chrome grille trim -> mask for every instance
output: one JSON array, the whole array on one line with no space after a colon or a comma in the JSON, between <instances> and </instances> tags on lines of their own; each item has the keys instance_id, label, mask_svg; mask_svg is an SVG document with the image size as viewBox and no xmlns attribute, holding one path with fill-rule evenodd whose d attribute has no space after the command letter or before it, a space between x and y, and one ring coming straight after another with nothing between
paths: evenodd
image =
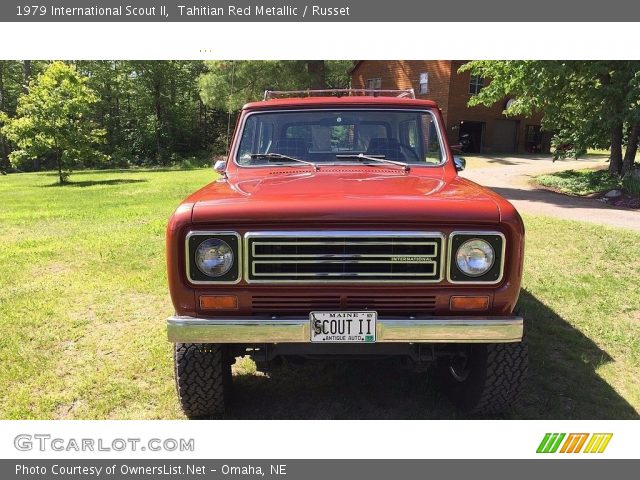
<instances>
[{"instance_id":1,"label":"chrome grille trim","mask_svg":"<svg viewBox=\"0 0 640 480\"><path fill-rule=\"evenodd\" d=\"M293 284L310 283L437 283L443 281L446 255L445 235L440 232L422 231L340 231L271 231L249 232L244 235L244 251L248 253L244 259L245 282L250 283L289 283ZM261 272L255 269L260 265L293 265L297 264L318 265L330 265L343 264L356 266L361 264L380 265L403 265L402 261L393 259L421 259L419 263L426 270L421 272L340 272L336 271L314 272ZM260 252L260 248L265 246L313 247L348 246L380 247L399 246L420 246L432 249L433 254L377 253L301 253L297 252L276 254ZM274 239L292 239L279 242ZM297 239L310 239L310 241L301 241ZM331 240L341 238L347 240Z\"/></svg>"}]
</instances>

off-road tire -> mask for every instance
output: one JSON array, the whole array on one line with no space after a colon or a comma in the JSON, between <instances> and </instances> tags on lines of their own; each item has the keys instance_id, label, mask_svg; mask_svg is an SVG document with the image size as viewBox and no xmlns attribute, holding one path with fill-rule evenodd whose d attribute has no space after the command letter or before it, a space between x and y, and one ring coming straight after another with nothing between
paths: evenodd
<instances>
[{"instance_id":1,"label":"off-road tire","mask_svg":"<svg viewBox=\"0 0 640 480\"><path fill-rule=\"evenodd\" d=\"M523 336L522 342L510 343L486 344L474 344L469 347L467 375L464 379L456 378L450 369L451 364L450 360L442 359L437 363L437 374L441 385L452 402L464 413L476 416L488 416L500 414L511 407L519 397L527 375L528 363L528 350L526 340Z\"/></svg>"},{"instance_id":2,"label":"off-road tire","mask_svg":"<svg viewBox=\"0 0 640 480\"><path fill-rule=\"evenodd\" d=\"M182 409L187 417L193 419L216 418L223 418L231 395L231 367L232 359L224 345L218 344L175 343L174 348L174 370L177 393Z\"/></svg>"}]
</instances>

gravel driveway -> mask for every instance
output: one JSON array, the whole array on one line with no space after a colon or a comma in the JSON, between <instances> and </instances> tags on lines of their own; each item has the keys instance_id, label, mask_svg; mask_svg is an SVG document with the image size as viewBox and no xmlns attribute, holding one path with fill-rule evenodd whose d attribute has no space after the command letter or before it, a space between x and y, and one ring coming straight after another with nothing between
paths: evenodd
<instances>
[{"instance_id":1,"label":"gravel driveway","mask_svg":"<svg viewBox=\"0 0 640 480\"><path fill-rule=\"evenodd\" d=\"M591 168L606 165L603 158L594 159L566 160L554 162L548 157L482 157L477 160L473 158L469 159L469 168L461 173L462 176L480 184L489 187L513 203L520 212L536 215L543 215L572 220L584 221L618 227L628 228L640 231L640 212L612 207L593 199L565 195L534 187L531 183L533 177L546 173L572 169ZM476 163L479 168L473 168Z\"/></svg>"}]
</instances>

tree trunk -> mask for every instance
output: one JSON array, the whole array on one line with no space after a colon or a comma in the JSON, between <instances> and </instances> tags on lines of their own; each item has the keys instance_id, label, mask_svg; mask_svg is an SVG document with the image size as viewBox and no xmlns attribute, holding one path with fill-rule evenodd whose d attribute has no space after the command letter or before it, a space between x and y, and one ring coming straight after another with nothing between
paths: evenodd
<instances>
[{"instance_id":1,"label":"tree trunk","mask_svg":"<svg viewBox=\"0 0 640 480\"><path fill-rule=\"evenodd\" d=\"M638 148L638 144L640 140L640 124L631 127L629 131L627 143L627 147L623 162L623 171L625 175L629 173L633 170L634 166L635 159Z\"/></svg>"},{"instance_id":2,"label":"tree trunk","mask_svg":"<svg viewBox=\"0 0 640 480\"><path fill-rule=\"evenodd\" d=\"M62 158L61 154L59 150L56 150L56 161L58 172L60 185L63 185L65 181L62 171Z\"/></svg>"},{"instance_id":3,"label":"tree trunk","mask_svg":"<svg viewBox=\"0 0 640 480\"><path fill-rule=\"evenodd\" d=\"M4 88L4 62L0 60L0 111L4 111L4 101L5 97Z\"/></svg>"},{"instance_id":4,"label":"tree trunk","mask_svg":"<svg viewBox=\"0 0 640 480\"><path fill-rule=\"evenodd\" d=\"M10 165L9 163L6 143L4 137L0 135L0 172L4 172L9 169Z\"/></svg>"},{"instance_id":5,"label":"tree trunk","mask_svg":"<svg viewBox=\"0 0 640 480\"><path fill-rule=\"evenodd\" d=\"M22 69L23 73L23 80L22 91L25 95L29 93L29 83L31 79L32 75L32 67L31 60L24 60ZM35 158L33 165L34 171L39 171L41 168L41 162L40 158Z\"/></svg>"},{"instance_id":6,"label":"tree trunk","mask_svg":"<svg viewBox=\"0 0 640 480\"><path fill-rule=\"evenodd\" d=\"M3 135L0 133L0 171L4 171L5 169L9 167L8 154L8 149ZM4 76L4 63L0 60L0 111L4 111L5 105Z\"/></svg>"},{"instance_id":7,"label":"tree trunk","mask_svg":"<svg viewBox=\"0 0 640 480\"><path fill-rule=\"evenodd\" d=\"M122 93L123 88L121 83L120 74L118 70L118 61L114 61L114 76L116 84L115 91L115 100L114 111L115 123L114 127L115 131L115 137L118 143L121 142L122 138L121 131L122 133L122 119L120 113L120 97Z\"/></svg>"},{"instance_id":8,"label":"tree trunk","mask_svg":"<svg viewBox=\"0 0 640 480\"><path fill-rule=\"evenodd\" d=\"M609 172L613 174L620 175L622 172L622 149L623 127L623 123L620 121L616 121L611 130L611 152L609 168Z\"/></svg>"},{"instance_id":9,"label":"tree trunk","mask_svg":"<svg viewBox=\"0 0 640 480\"><path fill-rule=\"evenodd\" d=\"M155 134L157 157L158 164L162 162L162 140L161 138L163 125L163 121L161 97L161 86L157 78L154 85L154 102L156 122Z\"/></svg>"},{"instance_id":10,"label":"tree trunk","mask_svg":"<svg viewBox=\"0 0 640 480\"><path fill-rule=\"evenodd\" d=\"M317 60L311 61L307 61L307 70L310 76L310 85L311 89L326 89L326 79L325 62L322 60Z\"/></svg>"},{"instance_id":11,"label":"tree trunk","mask_svg":"<svg viewBox=\"0 0 640 480\"><path fill-rule=\"evenodd\" d=\"M161 130L161 107L159 101L155 102L156 126L155 133L157 161L160 163L162 160L162 153Z\"/></svg>"},{"instance_id":12,"label":"tree trunk","mask_svg":"<svg viewBox=\"0 0 640 480\"><path fill-rule=\"evenodd\" d=\"M23 63L23 93L26 94L29 92L29 82L31 78L32 75L31 60L24 60Z\"/></svg>"}]
</instances>

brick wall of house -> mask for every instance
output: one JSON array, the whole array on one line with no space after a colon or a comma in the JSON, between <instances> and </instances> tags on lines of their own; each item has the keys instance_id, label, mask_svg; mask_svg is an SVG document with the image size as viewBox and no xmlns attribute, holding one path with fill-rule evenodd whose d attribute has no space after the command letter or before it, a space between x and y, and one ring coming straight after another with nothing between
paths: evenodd
<instances>
[{"instance_id":1,"label":"brick wall of house","mask_svg":"<svg viewBox=\"0 0 640 480\"><path fill-rule=\"evenodd\" d=\"M414 61L392 60L361 61L352 72L352 88L367 88L367 79L376 78L381 78L381 89L402 89L413 88L417 97L436 101L441 110L446 121L449 98L449 81L451 74L451 61ZM419 94L420 73L428 73L428 92L425 96Z\"/></svg>"},{"instance_id":2,"label":"brick wall of house","mask_svg":"<svg viewBox=\"0 0 640 480\"><path fill-rule=\"evenodd\" d=\"M485 123L484 136L484 153L491 153L495 150L492 140L494 136L494 131L498 126L500 120L515 121L517 134L516 136L517 152L525 152L525 135L527 125L540 125L541 115L535 115L529 118L523 117L506 117L502 112L506 107L507 97L489 107L482 106L468 107L468 102L472 96L469 92L470 72L457 73L458 70L466 61L452 61L452 75L449 94L449 114L447 120L447 133L451 142L456 143L458 139L458 132L461 121L476 121Z\"/></svg>"},{"instance_id":3,"label":"brick wall of house","mask_svg":"<svg viewBox=\"0 0 640 480\"><path fill-rule=\"evenodd\" d=\"M417 97L436 101L442 111L450 143L458 143L461 122L481 122L483 126L482 151L487 154L497 151L499 129L510 128L515 130L515 146L517 152L525 152L526 125L540 125L541 115L535 115L530 118L514 117L505 117L502 113L506 104L507 98L489 107L480 106L468 108L467 104L471 96L469 92L470 73L457 73L459 68L466 61L426 60L413 60L409 61L395 60L369 60L359 62L352 72L352 88L366 88L368 79L381 78L381 89L397 89L414 88ZM429 73L429 88L426 95L419 94L419 82L422 71ZM543 143L548 144L548 134ZM545 150L549 151L547 144Z\"/></svg>"}]
</instances>

